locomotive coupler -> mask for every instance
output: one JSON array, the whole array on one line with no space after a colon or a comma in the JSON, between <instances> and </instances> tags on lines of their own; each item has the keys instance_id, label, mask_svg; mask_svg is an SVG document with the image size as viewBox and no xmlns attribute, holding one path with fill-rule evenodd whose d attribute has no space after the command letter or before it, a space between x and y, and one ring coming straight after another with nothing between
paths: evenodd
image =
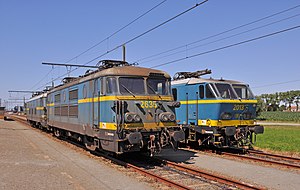
<instances>
[{"instance_id":1,"label":"locomotive coupler","mask_svg":"<svg viewBox=\"0 0 300 190\"><path fill-rule=\"evenodd\" d=\"M142 140L142 134L139 132L133 132L129 134L128 133L126 138L128 139L128 140L130 144L140 144L140 143Z\"/></svg>"},{"instance_id":2,"label":"locomotive coupler","mask_svg":"<svg viewBox=\"0 0 300 190\"><path fill-rule=\"evenodd\" d=\"M172 131L170 132L171 140L170 138L170 143L174 151L177 151L178 149L178 143L181 141L185 140L185 134L183 130L178 130L180 131Z\"/></svg>"},{"instance_id":3,"label":"locomotive coupler","mask_svg":"<svg viewBox=\"0 0 300 190\"><path fill-rule=\"evenodd\" d=\"M250 131L255 133L256 134L263 134L264 132L264 126L258 125L253 126L255 127L250 127Z\"/></svg>"},{"instance_id":4,"label":"locomotive coupler","mask_svg":"<svg viewBox=\"0 0 300 190\"><path fill-rule=\"evenodd\" d=\"M161 147L159 142L155 141L155 135L150 135L150 140L148 142L148 150L150 150L150 156L151 158L154 154L155 153L159 153L161 151Z\"/></svg>"}]
</instances>

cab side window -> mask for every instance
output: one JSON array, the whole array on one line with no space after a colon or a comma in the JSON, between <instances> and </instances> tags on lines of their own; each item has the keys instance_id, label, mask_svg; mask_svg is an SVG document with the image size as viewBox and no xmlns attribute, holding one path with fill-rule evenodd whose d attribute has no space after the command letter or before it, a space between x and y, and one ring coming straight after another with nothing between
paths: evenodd
<instances>
[{"instance_id":1,"label":"cab side window","mask_svg":"<svg viewBox=\"0 0 300 190\"><path fill-rule=\"evenodd\" d=\"M204 97L204 87L205 86L201 85L199 87L199 93L200 99L203 99Z\"/></svg>"}]
</instances>

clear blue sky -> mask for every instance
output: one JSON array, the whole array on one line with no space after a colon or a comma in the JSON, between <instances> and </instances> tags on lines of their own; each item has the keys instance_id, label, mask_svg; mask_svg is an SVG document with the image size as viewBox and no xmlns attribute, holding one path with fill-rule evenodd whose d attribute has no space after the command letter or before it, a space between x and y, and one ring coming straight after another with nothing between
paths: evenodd
<instances>
[{"instance_id":1,"label":"clear blue sky","mask_svg":"<svg viewBox=\"0 0 300 190\"><path fill-rule=\"evenodd\" d=\"M44 61L62 63L67 61L113 33L163 0L132 0L128 1L98 0L81 1L77 0L53 0L49 1L31 0L24 1L18 0L0 0L0 56L1 72L0 79L1 83L0 98L5 99L22 98L24 94L13 94L9 95L8 90L36 90L48 82L67 72L64 67L57 67L47 76L52 67L40 64ZM239 80L250 84L255 94L270 93L278 91L300 90L300 52L300 28L292 31L220 51L185 60L157 68L167 71L172 75L178 71L194 71L208 68L213 70L212 77ZM233 0L229 1L211 0L206 3L163 26L128 44L126 58L129 63L173 48L193 42L224 31L259 19L300 4L299 0L280 1L268 0L257 0L247 1ZM300 25L300 15L291 19L214 43L203 45L210 42L296 15L300 13L300 6L298 8L248 26L179 50L181 53L152 61L146 60L140 62L140 66L151 67L163 63L235 43L298 25ZM79 64L84 64L90 60L148 30L200 2L195 0L169 0L124 30L72 62ZM121 49L120 49L98 59L122 59ZM78 69L70 75L74 76L82 75L86 69ZM200 48L188 49L198 45L202 45ZM94 61L88 65L95 65L98 61ZM60 81L55 81L56 86Z\"/></svg>"}]
</instances>

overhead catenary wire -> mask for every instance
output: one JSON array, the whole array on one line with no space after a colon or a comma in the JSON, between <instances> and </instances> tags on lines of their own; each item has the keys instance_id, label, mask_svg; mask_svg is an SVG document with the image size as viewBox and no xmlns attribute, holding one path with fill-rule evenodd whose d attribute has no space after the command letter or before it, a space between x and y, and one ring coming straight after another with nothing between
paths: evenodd
<instances>
[{"instance_id":1,"label":"overhead catenary wire","mask_svg":"<svg viewBox=\"0 0 300 190\"><path fill-rule=\"evenodd\" d=\"M112 52L120 48L121 47L130 43L147 34L162 26L179 17L190 11L207 2L209 0L205 0L201 2L182 12L163 22L152 28L127 41L115 47L100 55L85 63L86 64L88 64L102 57L107 54Z\"/></svg>"},{"instance_id":2,"label":"overhead catenary wire","mask_svg":"<svg viewBox=\"0 0 300 190\"><path fill-rule=\"evenodd\" d=\"M286 32L293 30L298 29L300 28L300 25L296 25L298 26L291 27L286 29L271 33L261 36L257 37L247 40L232 44L218 48L203 52L181 58L175 60L160 64L150 67L151 68L155 68L171 64L177 62L183 61L184 60L189 59L203 55L211 53L222 50L236 46L251 42L255 41L272 36Z\"/></svg>"},{"instance_id":3,"label":"overhead catenary wire","mask_svg":"<svg viewBox=\"0 0 300 190\"><path fill-rule=\"evenodd\" d=\"M162 1L150 9L133 20L119 29L114 32L110 35L102 40L98 42L92 46L88 48L84 51L77 55L65 62L69 62L74 60L75 59L76 59L82 55L86 53L94 48L98 46L110 38L114 36L129 26L143 17L161 5L167 1L168 0L164 0Z\"/></svg>"},{"instance_id":4,"label":"overhead catenary wire","mask_svg":"<svg viewBox=\"0 0 300 190\"><path fill-rule=\"evenodd\" d=\"M123 30L137 21L152 11L157 8L161 5L167 1L168 0L164 0L162 1L153 7L136 18L130 22L114 32L110 35L99 42L88 48L84 51L70 59L65 62L69 62L75 59L76 59L94 48L98 46L110 38L111 38L122 31ZM30 89L32 89L42 82L53 70L53 67L52 70L48 73L37 83ZM45 85L53 83L52 82L52 81L46 84ZM68 72L67 72L66 75L70 73ZM60 77L55 80L62 78ZM41 87L38 89L42 88L44 87ZM75 71L77 69L76 67Z\"/></svg>"},{"instance_id":5,"label":"overhead catenary wire","mask_svg":"<svg viewBox=\"0 0 300 190\"><path fill-rule=\"evenodd\" d=\"M157 60L174 55L194 49L208 45L218 42L234 37L238 36L242 34L248 33L265 27L280 23L281 22L286 21L293 18L300 16L300 13L293 15L276 21L260 26L244 31L239 33L235 34L222 38L209 42L202 44L189 48L172 53L167 55L151 59L147 61L137 63L141 65L145 63L150 62ZM134 62L136 63L138 62Z\"/></svg>"},{"instance_id":6,"label":"overhead catenary wire","mask_svg":"<svg viewBox=\"0 0 300 190\"><path fill-rule=\"evenodd\" d=\"M116 50L124 45L128 44L147 34L160 27L183 15L188 12L194 9L207 2L209 0L205 0L203 1L180 13L165 21L146 31L131 39L119 45L114 48L111 49L104 53L99 56L96 57L89 61L82 65L87 65L92 62L102 57L107 54ZM78 69L79 68L74 68L74 69L69 71L65 74L58 77L52 80L55 81L62 78L64 76L69 74L74 71ZM53 81L46 83L45 85L49 84ZM37 89L39 89L43 87L43 86L39 88Z\"/></svg>"},{"instance_id":7,"label":"overhead catenary wire","mask_svg":"<svg viewBox=\"0 0 300 190\"><path fill-rule=\"evenodd\" d=\"M293 80L281 82L268 84L259 86L255 86L251 88L253 89L258 88L262 88L272 86L278 85L291 83L298 82L300 81L300 79L296 80Z\"/></svg>"},{"instance_id":8,"label":"overhead catenary wire","mask_svg":"<svg viewBox=\"0 0 300 190\"><path fill-rule=\"evenodd\" d=\"M50 71L38 82L33 86L29 89L32 89L42 82L44 79L48 77L50 73L54 70L53 66Z\"/></svg>"},{"instance_id":9,"label":"overhead catenary wire","mask_svg":"<svg viewBox=\"0 0 300 190\"><path fill-rule=\"evenodd\" d=\"M173 48L162 52L145 57L138 60L134 61L134 63L139 63L144 60L154 57L177 50L177 49L186 48L186 47L197 43L203 41L228 33L244 27L254 24L259 22L273 17L284 13L295 9L300 7L300 5L296 5L287 9L277 12L267 16L261 18L250 22L245 24L240 25L230 29L224 31L207 37L200 39L190 43Z\"/></svg>"}]
</instances>

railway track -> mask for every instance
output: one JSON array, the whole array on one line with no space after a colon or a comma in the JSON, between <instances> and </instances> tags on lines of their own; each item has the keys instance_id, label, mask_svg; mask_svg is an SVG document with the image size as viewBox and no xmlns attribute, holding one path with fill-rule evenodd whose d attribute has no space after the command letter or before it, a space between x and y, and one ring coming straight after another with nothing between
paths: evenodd
<instances>
[{"instance_id":1,"label":"railway track","mask_svg":"<svg viewBox=\"0 0 300 190\"><path fill-rule=\"evenodd\" d=\"M258 156L267 157L279 160L279 161L282 160L288 162L297 163L295 164L300 164L300 158L286 156L282 155L274 154L267 153L260 151L250 150L247 152L251 155L255 155Z\"/></svg>"},{"instance_id":2,"label":"railway track","mask_svg":"<svg viewBox=\"0 0 300 190\"><path fill-rule=\"evenodd\" d=\"M154 158L159 161L165 165L171 168L182 171L200 178L204 178L207 180L214 181L219 183L224 184L230 187L233 187L241 189L264 189L264 188L249 184L241 181L226 177L226 176L208 172L208 171L197 168L192 168L187 166L183 164L180 164L173 162L157 158Z\"/></svg>"},{"instance_id":3,"label":"railway track","mask_svg":"<svg viewBox=\"0 0 300 190\"><path fill-rule=\"evenodd\" d=\"M200 153L205 152L211 154L217 154L230 158L237 158L241 160L245 160L252 161L259 163L259 162L262 163L286 168L299 170L300 168L300 158L292 157L281 155L268 153L260 151L254 150L249 150L244 153L231 153L227 151L219 151L221 150L216 151L206 150L202 151L198 150L193 150ZM187 149L190 150L192 149Z\"/></svg>"},{"instance_id":4,"label":"railway track","mask_svg":"<svg viewBox=\"0 0 300 190\"><path fill-rule=\"evenodd\" d=\"M238 158L242 160L246 160L264 163L267 164L274 165L282 167L286 167L288 168L300 170L300 163L298 160L296 164L295 161L292 162L294 163L291 163L291 159L292 160L296 160L294 158L290 157L283 156L270 154L268 153L261 153L253 152L248 154L242 155L225 152L222 152L221 154L229 157ZM277 159L274 159L275 158Z\"/></svg>"},{"instance_id":5,"label":"railway track","mask_svg":"<svg viewBox=\"0 0 300 190\"><path fill-rule=\"evenodd\" d=\"M258 190L259 189L264 189L264 188L253 185L229 178L228 177L207 172L208 171L193 168L180 164L157 158L153 158L145 157L142 159L136 159L133 161L128 162L127 160L116 159L116 158L100 152L93 152L94 155L104 157L112 162L125 167L141 174L147 177L152 179L156 182L162 183L169 187L179 189L184 189L188 190L193 189L227 189L231 188L246 189ZM14 115L10 117L15 120L24 124L29 125L27 122L26 117ZM71 142L67 141L70 143L85 149L83 145L76 143L72 141ZM142 160L150 160L153 164L146 163L141 163ZM154 161L157 165L153 165Z\"/></svg>"}]
</instances>

